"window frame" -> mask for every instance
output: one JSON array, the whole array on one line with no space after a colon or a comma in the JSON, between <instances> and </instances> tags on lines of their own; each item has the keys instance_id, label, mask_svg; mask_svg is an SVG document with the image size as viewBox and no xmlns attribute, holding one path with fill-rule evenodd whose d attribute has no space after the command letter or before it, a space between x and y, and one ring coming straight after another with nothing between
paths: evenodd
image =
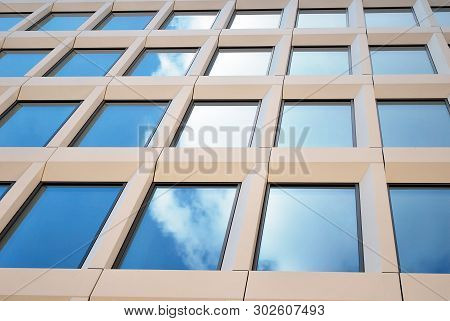
<instances>
[{"instance_id":1,"label":"window frame","mask_svg":"<svg viewBox=\"0 0 450 321\"><path fill-rule=\"evenodd\" d=\"M58 11L54 12L50 12L47 14L42 18L33 24L33 25L26 29L26 31L41 31L46 32L65 31L69 31L71 30L40 30L42 24L47 21L46 20L51 18L53 16L60 16L64 15L69 16L74 16L78 14L90 14L91 16L96 13L95 12L89 11L74 11L76 12L68 11L69 12L63 11ZM90 17L89 17L85 20L87 21ZM78 27L77 29L71 31L76 31L77 31Z\"/></svg>"},{"instance_id":2,"label":"window frame","mask_svg":"<svg viewBox=\"0 0 450 321\"><path fill-rule=\"evenodd\" d=\"M108 21L108 19L112 18L117 14L134 14L142 16L152 15L153 16L147 24L144 29L119 29L122 30L128 30L126 31L135 30L145 30L146 28L157 14L157 11L145 11L131 10L129 11L112 11L97 24L95 26L92 30L95 31L110 31L112 30L108 30L100 29L105 26Z\"/></svg>"},{"instance_id":3,"label":"window frame","mask_svg":"<svg viewBox=\"0 0 450 321\"><path fill-rule=\"evenodd\" d=\"M410 28L416 27L420 27L420 22L418 19L413 6L409 6L411 7L365 7L363 8L364 14L364 20L366 29L375 28L381 28L383 27L368 27L367 25L366 12L380 13L384 13L389 10L394 11L405 13L408 12L406 11L411 12L416 24L415 26L409 27ZM387 26L383 28L392 28L392 27Z\"/></svg>"},{"instance_id":4,"label":"window frame","mask_svg":"<svg viewBox=\"0 0 450 321\"><path fill-rule=\"evenodd\" d=\"M117 270L125 270L120 267L132 242L132 241L137 229L140 225L147 209L150 204L157 187L168 187L175 188L179 187L198 188L236 187L236 193L233 202L224 237L222 246L218 260L218 264L215 270L211 271L220 271L222 267L226 249L230 234L233 220L235 215L238 200L240 195L240 191L242 183L240 182L232 183L234 182L206 182L202 183L192 182L171 183L163 182L155 182L153 181L130 227L111 268ZM151 271L161 271L157 269L145 269ZM210 271L208 270L192 270L195 271Z\"/></svg>"},{"instance_id":5,"label":"window frame","mask_svg":"<svg viewBox=\"0 0 450 321\"><path fill-rule=\"evenodd\" d=\"M0 244L2 243L5 237L14 226L19 219L24 215L25 210L27 210L29 206L33 207L36 203L36 197L40 190L46 186L78 186L82 187L87 186L96 186L100 187L105 186L110 186L121 187L121 189L104 219L100 225L96 234L91 243L88 247L85 255L76 269L82 269L83 266L93 247L96 242L119 200L128 182L76 182L40 181L31 193L26 199L6 225L0 232ZM0 247L0 252L2 248Z\"/></svg>"},{"instance_id":6,"label":"window frame","mask_svg":"<svg viewBox=\"0 0 450 321\"><path fill-rule=\"evenodd\" d=\"M243 13L249 15L258 15L266 13L269 14L279 14L279 22L277 27L275 28L258 28L259 30L270 29L279 29L281 25L282 20L284 11L284 9L235 9L225 28L222 29L237 30L247 30L245 29L231 29L231 27L235 19L238 14ZM251 29L254 30L254 28ZM251 28L246 28L249 29Z\"/></svg>"},{"instance_id":7,"label":"window frame","mask_svg":"<svg viewBox=\"0 0 450 321\"><path fill-rule=\"evenodd\" d=\"M257 121L261 110L261 106L262 100L260 99L227 100L226 99L210 100L203 100L201 99L197 100L193 99L190 103L188 108L184 115L173 139L169 146L169 147L180 148L185 148L183 147L177 146L183 132L186 127L188 121L196 105L209 105L220 106L239 105L244 104L250 106L257 105L257 108L253 125L253 129L249 141L248 146L236 147L237 148L250 148L253 141L254 136L256 128ZM193 147L196 148L236 148L231 146L223 147L208 147Z\"/></svg>"},{"instance_id":8,"label":"window frame","mask_svg":"<svg viewBox=\"0 0 450 321\"><path fill-rule=\"evenodd\" d=\"M352 137L352 147L354 148L358 147L357 142L356 124L355 109L355 104L354 99L319 99L311 100L303 99L299 100L291 99L282 99L281 106L279 116L277 122L277 129L275 133L275 137L273 147L278 148L279 137L281 130L281 126L286 103L294 103L299 104L295 106L308 105L316 105L320 106L324 104L328 104L333 103L342 104L347 103L350 105L351 111ZM315 147L307 147L301 146L301 148L317 148ZM346 148L342 146L337 148ZM288 148L296 148L296 146ZM324 147L327 148L334 148L332 147Z\"/></svg>"},{"instance_id":9,"label":"window frame","mask_svg":"<svg viewBox=\"0 0 450 321\"><path fill-rule=\"evenodd\" d=\"M145 47L138 55L122 75L124 77L183 77L187 76L194 62L197 57L201 47L166 47L162 48L158 47L152 48L154 47ZM194 56L191 62L184 75L180 76L154 76L150 75L144 76L138 76L130 74L142 60L145 56L146 53L152 51L150 52L163 53L181 52L186 53L194 53Z\"/></svg>"},{"instance_id":10,"label":"window frame","mask_svg":"<svg viewBox=\"0 0 450 321\"><path fill-rule=\"evenodd\" d=\"M17 100L12 104L2 113L0 113L0 125L5 117L16 108L16 106L23 104L78 104L75 108L69 115L65 120L55 131L42 147L46 147L50 142L73 115L77 110L83 102L83 100Z\"/></svg>"},{"instance_id":11,"label":"window frame","mask_svg":"<svg viewBox=\"0 0 450 321\"><path fill-rule=\"evenodd\" d=\"M301 189L303 188L326 189L344 189L353 188L355 193L356 223L357 229L356 231L358 247L358 253L359 271L351 272L328 272L306 271L293 271L297 273L365 273L364 246L364 241L362 227L362 220L361 199L359 183L283 183L267 182L262 209L261 218L258 224L257 229L258 229L256 243L254 250L251 271L259 271L257 268L259 259L264 229L265 221L266 220L269 195L271 187L286 189L287 188L297 188ZM269 271L273 273L277 271ZM286 271L278 271L282 273Z\"/></svg>"},{"instance_id":12,"label":"window frame","mask_svg":"<svg viewBox=\"0 0 450 321\"><path fill-rule=\"evenodd\" d=\"M191 29L194 30L212 30L216 22L218 17L221 10L217 10L211 9L209 10L172 10L171 12L157 30L174 30L172 29L166 29L168 24L170 23L175 15L183 15L187 16L194 15L203 15L208 16L212 13L213 13L217 14L210 28L206 29ZM185 30L183 29L175 29L178 30Z\"/></svg>"},{"instance_id":13,"label":"window frame","mask_svg":"<svg viewBox=\"0 0 450 321\"><path fill-rule=\"evenodd\" d=\"M144 146L135 146L130 148L147 148L152 138L155 134L158 129L165 114L171 102L171 100L166 101L162 100L153 100L149 101L143 100L125 100L105 100L99 105L70 142L68 147L83 148L90 148L82 146L75 145L80 143L80 139L82 138L91 124L95 124L94 122L102 110L108 104L112 104L117 105L129 103L134 104L145 104L158 105L165 104L166 108L154 131L150 137L149 137ZM109 147L98 146L93 147L96 148L107 148Z\"/></svg>"},{"instance_id":14,"label":"window frame","mask_svg":"<svg viewBox=\"0 0 450 321\"><path fill-rule=\"evenodd\" d=\"M422 103L431 102L441 102L445 104L450 118L450 103L447 99L443 98L441 99L437 98L425 99L410 99L406 98L408 99L375 99L376 104L377 116L378 127L380 135L381 146L383 147L390 148L434 148L432 147L425 147L427 146L420 147L416 147L404 146L400 147L386 146L384 145L383 134L381 124L381 119L379 109L379 103L396 103L394 104L401 103L415 103L424 102Z\"/></svg>"},{"instance_id":15,"label":"window frame","mask_svg":"<svg viewBox=\"0 0 450 321\"><path fill-rule=\"evenodd\" d=\"M270 70L272 65L275 48L275 46L270 47L270 46L243 47L238 47L234 46L228 47L222 47L218 46L216 49L213 56L210 61L208 66L204 73L204 76L211 77L266 77L270 75ZM239 75L231 76L209 75L221 51L230 52L246 53L247 52L260 52L265 51L270 52L270 57L267 69L265 75Z\"/></svg>"},{"instance_id":16,"label":"window frame","mask_svg":"<svg viewBox=\"0 0 450 321\"><path fill-rule=\"evenodd\" d=\"M312 13L318 13L327 11L327 13L344 13L341 11L345 11L346 19L346 26L344 27L327 27L323 29L338 28L349 28L350 26L349 13L348 7L344 7L346 8L299 8L297 11L294 28L297 29L308 29L305 27L299 27L298 24L300 18L300 14L302 10L304 13L304 11ZM314 28L308 28L311 29L316 29Z\"/></svg>"}]
</instances>

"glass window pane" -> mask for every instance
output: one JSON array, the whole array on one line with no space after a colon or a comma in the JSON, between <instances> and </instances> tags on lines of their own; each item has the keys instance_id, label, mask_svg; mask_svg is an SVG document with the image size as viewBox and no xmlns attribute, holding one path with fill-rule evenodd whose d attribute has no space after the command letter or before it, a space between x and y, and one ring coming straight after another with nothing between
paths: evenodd
<instances>
[{"instance_id":1,"label":"glass window pane","mask_svg":"<svg viewBox=\"0 0 450 321\"><path fill-rule=\"evenodd\" d=\"M134 76L182 76L186 75L196 55L198 49L146 49L144 52L130 68L125 75Z\"/></svg>"},{"instance_id":2,"label":"glass window pane","mask_svg":"<svg viewBox=\"0 0 450 321\"><path fill-rule=\"evenodd\" d=\"M79 105L79 103L18 103L4 115L0 118L0 146L5 147L41 147L46 145L71 115Z\"/></svg>"},{"instance_id":3,"label":"glass window pane","mask_svg":"<svg viewBox=\"0 0 450 321\"><path fill-rule=\"evenodd\" d=\"M217 12L174 12L168 19L164 24L161 29L168 30L180 30L203 29L211 29L212 26L217 16Z\"/></svg>"},{"instance_id":4,"label":"glass window pane","mask_svg":"<svg viewBox=\"0 0 450 321\"><path fill-rule=\"evenodd\" d=\"M10 184L2 184L4 183L0 184L0 201L2 198L6 193L10 187Z\"/></svg>"},{"instance_id":5,"label":"glass window pane","mask_svg":"<svg viewBox=\"0 0 450 321\"><path fill-rule=\"evenodd\" d=\"M208 76L245 76L266 75L268 74L272 51L271 49L225 49L221 48L218 53L209 72Z\"/></svg>"},{"instance_id":6,"label":"glass window pane","mask_svg":"<svg viewBox=\"0 0 450 321\"><path fill-rule=\"evenodd\" d=\"M29 29L33 31L73 31L78 29L93 13L91 12L80 12L78 13L52 13L39 22Z\"/></svg>"},{"instance_id":7,"label":"glass window pane","mask_svg":"<svg viewBox=\"0 0 450 321\"><path fill-rule=\"evenodd\" d=\"M5 268L79 268L83 262L108 216L122 188L121 186L45 185L40 187L37 193L0 241L0 267Z\"/></svg>"},{"instance_id":8,"label":"glass window pane","mask_svg":"<svg viewBox=\"0 0 450 321\"><path fill-rule=\"evenodd\" d=\"M422 47L385 47L383 48L371 47L370 51L373 73L376 74L431 74L435 73L433 66L428 53L425 47L421 46Z\"/></svg>"},{"instance_id":9,"label":"glass window pane","mask_svg":"<svg viewBox=\"0 0 450 321\"><path fill-rule=\"evenodd\" d=\"M289 75L331 75L350 74L349 57L349 52L347 48L294 48L292 55L289 71Z\"/></svg>"},{"instance_id":10,"label":"glass window pane","mask_svg":"<svg viewBox=\"0 0 450 321\"><path fill-rule=\"evenodd\" d=\"M144 30L153 18L155 14L154 12L113 12L103 21L94 29L99 30Z\"/></svg>"},{"instance_id":11,"label":"glass window pane","mask_svg":"<svg viewBox=\"0 0 450 321\"><path fill-rule=\"evenodd\" d=\"M27 17L29 13L0 13L0 31L7 31L13 27L23 19Z\"/></svg>"},{"instance_id":12,"label":"glass window pane","mask_svg":"<svg viewBox=\"0 0 450 321\"><path fill-rule=\"evenodd\" d=\"M296 28L333 28L346 27L348 26L347 19L347 10L344 9L340 10L313 9L315 10L300 10L298 15Z\"/></svg>"},{"instance_id":13,"label":"glass window pane","mask_svg":"<svg viewBox=\"0 0 450 321\"><path fill-rule=\"evenodd\" d=\"M251 139L258 109L258 102L250 103L237 103L195 103L191 113L177 143L177 147L248 147Z\"/></svg>"},{"instance_id":14,"label":"glass window pane","mask_svg":"<svg viewBox=\"0 0 450 321\"><path fill-rule=\"evenodd\" d=\"M101 76L104 76L118 60L122 54L124 50L102 50L80 49L75 49L67 57L62 59L57 65L47 76L64 77Z\"/></svg>"},{"instance_id":15,"label":"glass window pane","mask_svg":"<svg viewBox=\"0 0 450 321\"><path fill-rule=\"evenodd\" d=\"M399 263L401 272L410 273L450 273L450 241L449 237L450 225L450 188L446 187L437 187L433 188L419 187L390 187L390 194L392 211L396 238Z\"/></svg>"},{"instance_id":16,"label":"glass window pane","mask_svg":"<svg viewBox=\"0 0 450 321\"><path fill-rule=\"evenodd\" d=\"M366 25L368 28L387 27L413 27L418 25L415 17L412 8L391 8L387 9L364 9L365 15Z\"/></svg>"},{"instance_id":17,"label":"glass window pane","mask_svg":"<svg viewBox=\"0 0 450 321\"><path fill-rule=\"evenodd\" d=\"M100 109L73 146L87 147L91 146L102 147L133 147L137 146L141 147L146 146L157 127L166 109L167 103L155 103L122 102L118 103L105 103Z\"/></svg>"},{"instance_id":18,"label":"glass window pane","mask_svg":"<svg viewBox=\"0 0 450 321\"><path fill-rule=\"evenodd\" d=\"M444 7L442 8L432 8L433 10L433 14L435 18L441 26L445 27L450 26L450 7Z\"/></svg>"},{"instance_id":19,"label":"glass window pane","mask_svg":"<svg viewBox=\"0 0 450 321\"><path fill-rule=\"evenodd\" d=\"M357 195L354 187L331 188L325 187L270 187L257 266L257 270L284 271L333 272L360 272L357 213L356 202Z\"/></svg>"},{"instance_id":20,"label":"glass window pane","mask_svg":"<svg viewBox=\"0 0 450 321\"><path fill-rule=\"evenodd\" d=\"M281 11L237 11L235 14L229 29L254 29L275 28L279 28L281 16Z\"/></svg>"},{"instance_id":21,"label":"glass window pane","mask_svg":"<svg viewBox=\"0 0 450 321\"><path fill-rule=\"evenodd\" d=\"M387 102L378 102L378 108L383 145L389 147L450 147L450 114L445 101L405 101L401 102L397 101Z\"/></svg>"},{"instance_id":22,"label":"glass window pane","mask_svg":"<svg viewBox=\"0 0 450 321\"><path fill-rule=\"evenodd\" d=\"M47 55L51 50L2 50L0 53L0 77L22 77Z\"/></svg>"},{"instance_id":23,"label":"glass window pane","mask_svg":"<svg viewBox=\"0 0 450 321\"><path fill-rule=\"evenodd\" d=\"M278 147L353 147L352 107L350 102L286 102L283 109L281 124L278 141Z\"/></svg>"},{"instance_id":24,"label":"glass window pane","mask_svg":"<svg viewBox=\"0 0 450 321\"><path fill-rule=\"evenodd\" d=\"M119 264L119 268L126 269L195 270L214 270L220 268L221 254L237 191L237 186L178 186L174 187L157 186L153 192L149 202L142 215L127 247L124 256Z\"/></svg>"}]
</instances>

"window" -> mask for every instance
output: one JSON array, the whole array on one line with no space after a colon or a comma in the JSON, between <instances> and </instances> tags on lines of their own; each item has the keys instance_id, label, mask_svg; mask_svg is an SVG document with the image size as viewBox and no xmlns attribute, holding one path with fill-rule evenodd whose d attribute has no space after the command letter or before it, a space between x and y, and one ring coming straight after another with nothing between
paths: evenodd
<instances>
[{"instance_id":1,"label":"window","mask_svg":"<svg viewBox=\"0 0 450 321\"><path fill-rule=\"evenodd\" d=\"M432 8L433 14L436 19L441 26L445 27L450 26L450 7L434 7L436 8Z\"/></svg>"},{"instance_id":2,"label":"window","mask_svg":"<svg viewBox=\"0 0 450 321\"><path fill-rule=\"evenodd\" d=\"M36 192L30 197L30 201L15 217L0 235L0 267L5 268L80 268L109 215L122 189L122 185L67 185L45 184L37 188Z\"/></svg>"},{"instance_id":3,"label":"window","mask_svg":"<svg viewBox=\"0 0 450 321\"><path fill-rule=\"evenodd\" d=\"M22 77L47 55L51 50L2 50L0 53L0 77Z\"/></svg>"},{"instance_id":4,"label":"window","mask_svg":"<svg viewBox=\"0 0 450 321\"><path fill-rule=\"evenodd\" d=\"M261 10L257 11L243 10L239 10L241 11L236 11L230 24L229 29L261 29L268 28L272 29L275 28L279 28L280 24L281 15L281 11L277 10Z\"/></svg>"},{"instance_id":5,"label":"window","mask_svg":"<svg viewBox=\"0 0 450 321\"><path fill-rule=\"evenodd\" d=\"M6 193L10 187L10 184L0 183L0 201L2 198Z\"/></svg>"},{"instance_id":6,"label":"window","mask_svg":"<svg viewBox=\"0 0 450 321\"><path fill-rule=\"evenodd\" d=\"M46 76L63 77L71 77L94 76L105 76L110 69L115 64L122 54L124 50L120 49L74 49L53 68Z\"/></svg>"},{"instance_id":7,"label":"window","mask_svg":"<svg viewBox=\"0 0 450 321\"><path fill-rule=\"evenodd\" d=\"M331 28L348 27L347 9L303 9L299 11L296 28Z\"/></svg>"},{"instance_id":8,"label":"window","mask_svg":"<svg viewBox=\"0 0 450 321\"><path fill-rule=\"evenodd\" d=\"M205 11L201 12L185 11L177 11L173 12L160 29L169 30L181 30L204 29L211 29L212 26L217 16L217 11Z\"/></svg>"},{"instance_id":9,"label":"window","mask_svg":"<svg viewBox=\"0 0 450 321\"><path fill-rule=\"evenodd\" d=\"M349 59L350 61L350 55L348 47L336 48L326 47L310 48L298 47L293 49L289 70L289 75L330 75L351 74Z\"/></svg>"},{"instance_id":10,"label":"window","mask_svg":"<svg viewBox=\"0 0 450 321\"><path fill-rule=\"evenodd\" d=\"M94 115L86 127L82 129L81 134L75 141L74 146L89 147L89 146L102 147L133 147L137 146L142 147L147 146L148 143L160 121L167 107L167 103L152 103L130 102L105 102Z\"/></svg>"},{"instance_id":11,"label":"window","mask_svg":"<svg viewBox=\"0 0 450 321\"><path fill-rule=\"evenodd\" d=\"M182 76L186 75L197 53L198 49L189 49L176 48L172 49L146 49L139 57L126 73L129 76Z\"/></svg>"},{"instance_id":12,"label":"window","mask_svg":"<svg viewBox=\"0 0 450 321\"><path fill-rule=\"evenodd\" d=\"M450 147L450 115L447 103L444 101L378 101L378 109L383 145L387 147Z\"/></svg>"},{"instance_id":13,"label":"window","mask_svg":"<svg viewBox=\"0 0 450 321\"><path fill-rule=\"evenodd\" d=\"M34 31L73 31L78 29L93 13L91 12L78 12L74 13L52 13L48 15L29 29L29 30Z\"/></svg>"},{"instance_id":14,"label":"window","mask_svg":"<svg viewBox=\"0 0 450 321\"><path fill-rule=\"evenodd\" d=\"M179 186L172 186L156 185L133 226L129 236L123 247L115 266L122 269L150 269L173 270L215 270L220 268L228 231L237 196L237 186Z\"/></svg>"},{"instance_id":15,"label":"window","mask_svg":"<svg viewBox=\"0 0 450 321\"><path fill-rule=\"evenodd\" d=\"M30 13L0 13L0 31L7 31L13 27L28 15Z\"/></svg>"},{"instance_id":16,"label":"window","mask_svg":"<svg viewBox=\"0 0 450 321\"><path fill-rule=\"evenodd\" d=\"M265 211L265 216L260 234L259 253L256 257L256 270L281 271L336 272L356 272L363 271L362 255L359 218L359 211L357 207L358 192L356 186L338 187L310 186L312 187L290 186L281 187L270 186Z\"/></svg>"},{"instance_id":17,"label":"window","mask_svg":"<svg viewBox=\"0 0 450 321\"><path fill-rule=\"evenodd\" d=\"M383 48L373 47L370 48L370 53L372 64L373 74L431 74L436 73L426 46L418 46L416 47L381 47Z\"/></svg>"},{"instance_id":18,"label":"window","mask_svg":"<svg viewBox=\"0 0 450 321\"><path fill-rule=\"evenodd\" d=\"M155 12L113 12L106 17L100 24L96 26L95 30L144 30L150 22L155 15Z\"/></svg>"},{"instance_id":19,"label":"window","mask_svg":"<svg viewBox=\"0 0 450 321\"><path fill-rule=\"evenodd\" d=\"M0 146L5 147L41 147L46 146L51 139L73 113L79 105L79 103L66 103L62 102L52 103L53 102L37 103L19 102L9 109L0 118Z\"/></svg>"},{"instance_id":20,"label":"window","mask_svg":"<svg viewBox=\"0 0 450 321\"><path fill-rule=\"evenodd\" d=\"M278 137L278 147L354 147L353 109L351 102L324 102L312 101L310 102L285 102L283 109L281 121L280 130Z\"/></svg>"},{"instance_id":21,"label":"window","mask_svg":"<svg viewBox=\"0 0 450 321\"><path fill-rule=\"evenodd\" d=\"M215 102L195 102L178 140L177 145L179 147L249 147L250 145L259 106L259 102L225 102L221 103Z\"/></svg>"},{"instance_id":22,"label":"window","mask_svg":"<svg viewBox=\"0 0 450 321\"><path fill-rule=\"evenodd\" d=\"M215 58L209 68L209 72L206 73L210 76L246 76L267 75L269 71L269 68L272 55L272 48L220 48L216 54Z\"/></svg>"},{"instance_id":23,"label":"window","mask_svg":"<svg viewBox=\"0 0 450 321\"><path fill-rule=\"evenodd\" d=\"M450 273L450 244L449 240L450 220L450 187L446 186L390 186L389 190L390 194L392 212L400 271L406 273Z\"/></svg>"},{"instance_id":24,"label":"window","mask_svg":"<svg viewBox=\"0 0 450 321\"><path fill-rule=\"evenodd\" d=\"M412 8L373 8L369 9L364 9L365 14L366 24L367 28L400 27L413 27L419 25Z\"/></svg>"}]
</instances>

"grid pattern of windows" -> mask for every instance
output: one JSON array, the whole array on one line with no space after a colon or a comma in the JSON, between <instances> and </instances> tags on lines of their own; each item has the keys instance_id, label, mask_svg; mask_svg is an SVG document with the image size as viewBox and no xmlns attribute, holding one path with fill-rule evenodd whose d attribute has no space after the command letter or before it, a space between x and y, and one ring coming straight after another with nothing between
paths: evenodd
<instances>
[{"instance_id":1,"label":"grid pattern of windows","mask_svg":"<svg viewBox=\"0 0 450 321\"><path fill-rule=\"evenodd\" d=\"M27 268L32 274L38 268L53 268L48 276L65 273L59 282L40 280L50 290L67 298L120 299L335 300L389 300L440 299L449 297L448 222L450 174L450 39L445 8L438 8L435 0L417 0L394 7L383 0L360 1L234 0L65 1L17 3L5 1L21 13L0 12L0 46L0 279L9 277L9 268ZM42 299L46 293L31 287L29 297ZM22 282L13 274L10 285Z\"/></svg>"}]
</instances>

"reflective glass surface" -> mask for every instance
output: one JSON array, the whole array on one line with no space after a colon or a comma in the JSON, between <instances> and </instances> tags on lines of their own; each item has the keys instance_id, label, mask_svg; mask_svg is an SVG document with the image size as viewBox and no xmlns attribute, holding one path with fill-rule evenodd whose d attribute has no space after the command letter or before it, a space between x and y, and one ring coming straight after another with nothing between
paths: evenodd
<instances>
[{"instance_id":1,"label":"reflective glass surface","mask_svg":"<svg viewBox=\"0 0 450 321\"><path fill-rule=\"evenodd\" d=\"M278 143L278 147L353 147L352 107L350 102L286 102L284 106L279 134Z\"/></svg>"},{"instance_id":2,"label":"reflective glass surface","mask_svg":"<svg viewBox=\"0 0 450 321\"><path fill-rule=\"evenodd\" d=\"M281 16L281 11L237 11L234 16L229 28L230 29L252 29L279 28Z\"/></svg>"},{"instance_id":3,"label":"reflective glass surface","mask_svg":"<svg viewBox=\"0 0 450 321\"><path fill-rule=\"evenodd\" d=\"M99 76L104 76L118 60L124 51L119 49L115 50L75 49L68 56L58 63L58 65L50 72L48 76L63 77Z\"/></svg>"},{"instance_id":4,"label":"reflective glass surface","mask_svg":"<svg viewBox=\"0 0 450 321\"><path fill-rule=\"evenodd\" d=\"M282 271L337 272L360 272L357 216L356 201L356 192L354 187L329 188L325 187L270 187L257 266L257 270Z\"/></svg>"},{"instance_id":5,"label":"reflective glass surface","mask_svg":"<svg viewBox=\"0 0 450 321\"><path fill-rule=\"evenodd\" d=\"M345 9L339 10L316 9L312 10L300 10L298 15L296 28L331 28L346 27L348 26L347 19L347 12Z\"/></svg>"},{"instance_id":6,"label":"reflective glass surface","mask_svg":"<svg viewBox=\"0 0 450 321\"><path fill-rule=\"evenodd\" d=\"M35 31L39 30L42 31L73 31L78 29L93 13L89 12L80 12L78 13L52 13L36 24L29 29Z\"/></svg>"},{"instance_id":7,"label":"reflective glass surface","mask_svg":"<svg viewBox=\"0 0 450 321\"><path fill-rule=\"evenodd\" d=\"M13 27L28 15L28 13L0 13L0 31L6 31L12 28Z\"/></svg>"},{"instance_id":8,"label":"reflective glass surface","mask_svg":"<svg viewBox=\"0 0 450 321\"><path fill-rule=\"evenodd\" d=\"M1 198L5 195L8 190L10 186L9 184L2 184L4 183L0 184L0 201L1 199Z\"/></svg>"},{"instance_id":9,"label":"reflective glass surface","mask_svg":"<svg viewBox=\"0 0 450 321\"><path fill-rule=\"evenodd\" d=\"M157 186L154 191L144 212L140 219L128 245L124 256L119 264L119 268L126 269L194 270L215 270L219 268L221 253L237 190L237 186Z\"/></svg>"},{"instance_id":10,"label":"reflective glass surface","mask_svg":"<svg viewBox=\"0 0 450 321\"><path fill-rule=\"evenodd\" d=\"M157 127L165 111L167 104L127 102L122 102L118 103L105 103L83 131L81 135L73 146L90 147L88 146L107 147L125 147L146 146Z\"/></svg>"},{"instance_id":11,"label":"reflective glass surface","mask_svg":"<svg viewBox=\"0 0 450 321\"><path fill-rule=\"evenodd\" d=\"M111 210L123 186L61 185L45 185L40 187L37 193L9 229L0 241L0 267L5 268L79 268L87 255Z\"/></svg>"},{"instance_id":12,"label":"reflective glass surface","mask_svg":"<svg viewBox=\"0 0 450 321\"><path fill-rule=\"evenodd\" d=\"M412 273L450 273L450 238L449 234L450 228L450 188L446 187L390 187L390 195L399 262L401 272Z\"/></svg>"},{"instance_id":13,"label":"reflective glass surface","mask_svg":"<svg viewBox=\"0 0 450 321\"><path fill-rule=\"evenodd\" d=\"M271 49L227 49L221 48L218 53L209 72L208 76L245 76L266 75L268 74L272 51Z\"/></svg>"},{"instance_id":14,"label":"reflective glass surface","mask_svg":"<svg viewBox=\"0 0 450 321\"><path fill-rule=\"evenodd\" d=\"M441 26L447 27L450 26L450 7L445 7L443 8L432 8L433 10L433 14L435 18Z\"/></svg>"},{"instance_id":15,"label":"reflective glass surface","mask_svg":"<svg viewBox=\"0 0 450 321\"><path fill-rule=\"evenodd\" d=\"M349 52L347 48L294 48L291 59L289 70L289 75L333 75L348 74L350 73L349 58Z\"/></svg>"},{"instance_id":16,"label":"reflective glass surface","mask_svg":"<svg viewBox=\"0 0 450 321\"><path fill-rule=\"evenodd\" d=\"M212 26L217 16L217 12L174 12L168 19L164 24L161 29L168 30L180 30L203 29L210 29Z\"/></svg>"},{"instance_id":17,"label":"reflective glass surface","mask_svg":"<svg viewBox=\"0 0 450 321\"><path fill-rule=\"evenodd\" d=\"M450 114L445 101L404 101L402 102L395 101L391 102L378 102L378 108L383 145L389 147L450 147Z\"/></svg>"},{"instance_id":18,"label":"reflective glass surface","mask_svg":"<svg viewBox=\"0 0 450 321\"><path fill-rule=\"evenodd\" d=\"M422 47L385 47L383 48L371 47L370 52L372 64L372 69L374 74L431 74L435 73L433 66L428 53L425 47L421 46Z\"/></svg>"},{"instance_id":19,"label":"reflective glass surface","mask_svg":"<svg viewBox=\"0 0 450 321\"><path fill-rule=\"evenodd\" d=\"M197 49L147 49L129 69L126 74L132 76L185 76L191 64L197 53Z\"/></svg>"},{"instance_id":20,"label":"reflective glass surface","mask_svg":"<svg viewBox=\"0 0 450 321\"><path fill-rule=\"evenodd\" d=\"M154 12L113 12L103 21L94 29L99 30L144 30L153 18L155 14Z\"/></svg>"},{"instance_id":21,"label":"reflective glass surface","mask_svg":"<svg viewBox=\"0 0 450 321\"><path fill-rule=\"evenodd\" d=\"M414 15L412 8L392 8L388 9L364 9L366 24L367 28L390 27L412 27L417 26L417 22Z\"/></svg>"},{"instance_id":22,"label":"reflective glass surface","mask_svg":"<svg viewBox=\"0 0 450 321\"><path fill-rule=\"evenodd\" d=\"M2 50L0 53L0 77L19 77L23 76L30 70L47 55L51 51L47 50Z\"/></svg>"},{"instance_id":23,"label":"reflective glass surface","mask_svg":"<svg viewBox=\"0 0 450 321\"><path fill-rule=\"evenodd\" d=\"M10 110L6 114L1 116L0 121L0 146L5 147L40 147L45 146L67 120L80 103L18 103Z\"/></svg>"},{"instance_id":24,"label":"reflective glass surface","mask_svg":"<svg viewBox=\"0 0 450 321\"><path fill-rule=\"evenodd\" d=\"M240 103L195 103L176 146L183 147L248 147L250 142L258 109L258 102L250 103Z\"/></svg>"}]
</instances>

